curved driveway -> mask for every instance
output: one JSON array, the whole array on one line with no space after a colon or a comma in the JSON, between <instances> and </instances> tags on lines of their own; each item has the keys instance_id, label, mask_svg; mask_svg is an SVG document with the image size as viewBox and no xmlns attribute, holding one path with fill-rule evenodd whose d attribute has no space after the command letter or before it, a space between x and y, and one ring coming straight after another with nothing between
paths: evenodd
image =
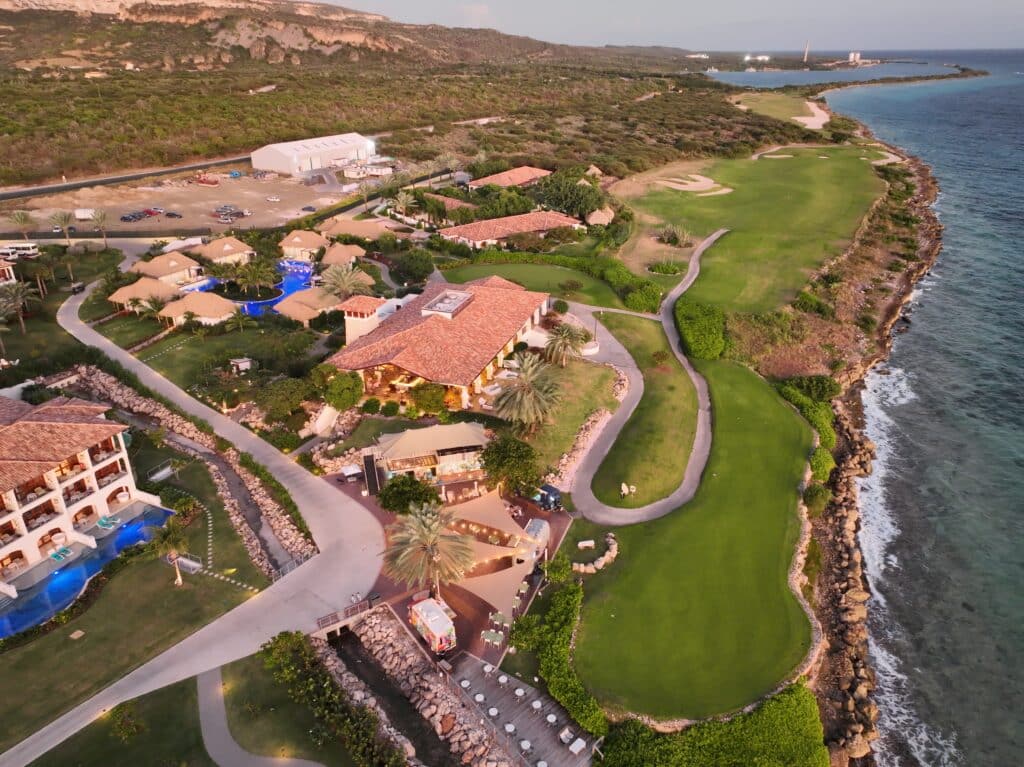
<instances>
[{"instance_id":1,"label":"curved driveway","mask_svg":"<svg viewBox=\"0 0 1024 767\"><path fill-rule=\"evenodd\" d=\"M573 504L586 518L603 525L623 525L655 519L675 510L694 497L709 456L711 443L711 405L706 381L694 368L684 354L674 320L674 307L677 300L695 281L700 272L700 259L706 249L727 233L729 229L719 229L700 243L691 256L686 274L662 302L659 318L673 351L696 389L698 400L697 424L693 443L682 483L671 495L647 505L631 509L613 507L601 502L594 495L591 487L595 474L642 397L644 387L642 373L626 349L606 328L595 322L585 323L596 328L600 352L591 359L601 362L608 362L623 370L629 380L629 392L581 461L571 488ZM602 310L588 305L572 304L570 309L580 318L592 319L595 311L619 312L655 319L652 315L609 309Z\"/></svg>"},{"instance_id":2,"label":"curved driveway","mask_svg":"<svg viewBox=\"0 0 1024 767\"><path fill-rule=\"evenodd\" d=\"M59 309L57 319L62 327L85 344L96 346L138 376L141 382L188 413L209 421L215 431L255 457L288 489L307 522L321 553L266 589L88 699L1 755L0 762L4 767L23 767L71 736L117 704L181 680L187 679L254 653L265 642L282 631L314 630L316 618L349 606L352 593L369 593L381 569L384 540L382 527L366 508L310 473L240 425L195 400L177 386L109 341L78 318L78 307L96 286L94 282L84 293L70 298Z\"/></svg>"}]
</instances>

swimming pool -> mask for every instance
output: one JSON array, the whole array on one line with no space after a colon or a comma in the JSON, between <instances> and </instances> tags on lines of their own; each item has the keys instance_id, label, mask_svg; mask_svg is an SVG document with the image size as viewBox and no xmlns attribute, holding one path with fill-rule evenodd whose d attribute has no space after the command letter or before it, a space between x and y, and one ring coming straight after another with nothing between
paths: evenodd
<instances>
[{"instance_id":1,"label":"swimming pool","mask_svg":"<svg viewBox=\"0 0 1024 767\"><path fill-rule=\"evenodd\" d=\"M244 313L251 316L259 316L273 309L280 301L298 291L310 287L313 270L313 265L306 262L286 260L278 261L276 268L282 276L282 281L274 286L282 291L280 295L261 301L234 301ZM183 288L184 292L212 290L220 281L215 278L210 278Z\"/></svg>"},{"instance_id":2,"label":"swimming pool","mask_svg":"<svg viewBox=\"0 0 1024 767\"><path fill-rule=\"evenodd\" d=\"M150 540L156 527L161 527L174 512L148 505L141 515L125 523L112 534L98 541L96 549L88 549L35 585L19 591L18 599L0 609L0 639L9 636L43 623L72 604L90 579L125 549L142 542Z\"/></svg>"}]
</instances>

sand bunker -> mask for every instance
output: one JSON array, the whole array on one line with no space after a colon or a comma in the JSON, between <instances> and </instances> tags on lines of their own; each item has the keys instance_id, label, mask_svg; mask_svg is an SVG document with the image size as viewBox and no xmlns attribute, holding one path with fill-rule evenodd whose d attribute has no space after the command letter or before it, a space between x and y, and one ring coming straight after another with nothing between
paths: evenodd
<instances>
[{"instance_id":1,"label":"sand bunker","mask_svg":"<svg viewBox=\"0 0 1024 767\"><path fill-rule=\"evenodd\" d=\"M695 192L701 192L710 191L719 185L711 178L697 174L689 174L688 178L689 180L677 177L661 179L657 179L658 184L678 191Z\"/></svg>"},{"instance_id":2,"label":"sand bunker","mask_svg":"<svg viewBox=\"0 0 1024 767\"><path fill-rule=\"evenodd\" d=\"M816 102L810 101L805 102L808 109L812 112L812 116L806 116L794 117L793 119L809 129L818 130L822 129L830 119L830 114L825 110Z\"/></svg>"},{"instance_id":3,"label":"sand bunker","mask_svg":"<svg viewBox=\"0 0 1024 767\"><path fill-rule=\"evenodd\" d=\"M762 155L763 159L789 159L795 156L791 154L771 154L769 155Z\"/></svg>"},{"instance_id":4,"label":"sand bunker","mask_svg":"<svg viewBox=\"0 0 1024 767\"><path fill-rule=\"evenodd\" d=\"M709 197L723 195L728 194L733 192L735 189L727 187L722 187L722 188L712 191L697 194L698 197Z\"/></svg>"}]
</instances>

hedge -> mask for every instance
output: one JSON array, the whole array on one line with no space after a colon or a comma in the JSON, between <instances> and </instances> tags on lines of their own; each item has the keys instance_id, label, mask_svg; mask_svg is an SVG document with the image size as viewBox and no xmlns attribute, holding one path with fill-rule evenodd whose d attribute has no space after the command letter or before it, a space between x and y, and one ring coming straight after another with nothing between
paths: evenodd
<instances>
[{"instance_id":1,"label":"hedge","mask_svg":"<svg viewBox=\"0 0 1024 767\"><path fill-rule=\"evenodd\" d=\"M822 484L816 483L812 483L808 485L803 494L803 500L810 517L815 518L819 517L824 511L832 496L830 489Z\"/></svg>"},{"instance_id":2,"label":"hedge","mask_svg":"<svg viewBox=\"0 0 1024 767\"><path fill-rule=\"evenodd\" d=\"M810 463L813 479L819 482L826 482L829 478L833 469L837 466L831 452L820 446L811 454Z\"/></svg>"},{"instance_id":3,"label":"hedge","mask_svg":"<svg viewBox=\"0 0 1024 767\"><path fill-rule=\"evenodd\" d=\"M674 313L676 324L684 350L688 356L695 359L708 360L718 359L725 350L725 316L723 311L717 307L680 298L675 305Z\"/></svg>"},{"instance_id":4,"label":"hedge","mask_svg":"<svg viewBox=\"0 0 1024 767\"><path fill-rule=\"evenodd\" d=\"M837 396L841 393L841 385L831 377L824 375L813 375L811 376L796 376L785 379L783 383L794 387L810 398L817 401L828 401Z\"/></svg>"},{"instance_id":5,"label":"hedge","mask_svg":"<svg viewBox=\"0 0 1024 767\"><path fill-rule=\"evenodd\" d=\"M819 402L812 399L793 386L784 383L779 389L780 394L796 408L818 433L821 446L829 451L835 448L837 439L833 426L834 414L828 402Z\"/></svg>"},{"instance_id":6,"label":"hedge","mask_svg":"<svg viewBox=\"0 0 1024 767\"><path fill-rule=\"evenodd\" d=\"M586 690L570 662L572 633L578 621L583 598L583 587L576 583L571 583L554 593L544 620L544 638L538 651L539 672L546 682L549 692L568 712L579 725L595 736L607 735L608 723L601 708L594 697Z\"/></svg>"},{"instance_id":7,"label":"hedge","mask_svg":"<svg viewBox=\"0 0 1024 767\"><path fill-rule=\"evenodd\" d=\"M829 767L829 755L824 743L823 730L814 696L803 683L796 683L765 702L755 710L726 721L707 721L675 734L659 734L633 718L615 725L604 743L604 767L649 767L654 764L676 767Z\"/></svg>"}]
</instances>

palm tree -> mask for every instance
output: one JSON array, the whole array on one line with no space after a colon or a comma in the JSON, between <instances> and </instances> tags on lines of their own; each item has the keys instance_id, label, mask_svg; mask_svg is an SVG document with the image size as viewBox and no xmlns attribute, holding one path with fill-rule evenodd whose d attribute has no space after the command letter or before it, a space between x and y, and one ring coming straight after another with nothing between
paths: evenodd
<instances>
[{"instance_id":1,"label":"palm tree","mask_svg":"<svg viewBox=\"0 0 1024 767\"><path fill-rule=\"evenodd\" d=\"M40 300L38 291L21 282L15 282L0 286L0 315L6 317L12 314L17 314L22 334L26 333L24 317L25 308L29 302L36 302Z\"/></svg>"},{"instance_id":2,"label":"palm tree","mask_svg":"<svg viewBox=\"0 0 1024 767\"><path fill-rule=\"evenodd\" d=\"M153 319L160 323L160 311L165 307L167 302L161 298L152 296L137 305L137 311L140 317L145 318Z\"/></svg>"},{"instance_id":3,"label":"palm tree","mask_svg":"<svg viewBox=\"0 0 1024 767\"><path fill-rule=\"evenodd\" d=\"M240 309L237 309L231 317L225 322L229 331L237 331L240 333L249 328L254 327L258 324L255 320Z\"/></svg>"},{"instance_id":4,"label":"palm tree","mask_svg":"<svg viewBox=\"0 0 1024 767\"><path fill-rule=\"evenodd\" d=\"M72 213L67 211L56 211L50 217L50 223L59 228L63 231L65 238L67 247L71 246L69 231L74 222L74 217Z\"/></svg>"},{"instance_id":5,"label":"palm tree","mask_svg":"<svg viewBox=\"0 0 1024 767\"><path fill-rule=\"evenodd\" d=\"M22 234L24 239L28 240L28 234L35 227L35 222L31 214L27 211L15 211L8 216L10 221Z\"/></svg>"},{"instance_id":6,"label":"palm tree","mask_svg":"<svg viewBox=\"0 0 1024 767\"><path fill-rule=\"evenodd\" d=\"M396 209L400 212L402 216L407 216L408 210L415 203L415 199L412 194L405 190L401 190L396 195L393 202Z\"/></svg>"},{"instance_id":7,"label":"palm tree","mask_svg":"<svg viewBox=\"0 0 1024 767\"><path fill-rule=\"evenodd\" d=\"M589 339L589 334L585 329L569 323L563 322L558 325L549 332L549 337L544 349L544 356L548 362L565 367L570 360L579 357L583 347Z\"/></svg>"},{"instance_id":8,"label":"palm tree","mask_svg":"<svg viewBox=\"0 0 1024 767\"><path fill-rule=\"evenodd\" d=\"M151 542L153 549L157 556L162 557L168 556L173 557L176 576L174 585L180 587L183 583L178 561L178 554L187 544L185 533L177 519L171 517L163 527L158 530L154 535Z\"/></svg>"},{"instance_id":9,"label":"palm tree","mask_svg":"<svg viewBox=\"0 0 1024 767\"><path fill-rule=\"evenodd\" d=\"M362 198L364 203L364 212L369 210L369 199L376 186L366 181L359 183L358 192Z\"/></svg>"},{"instance_id":10,"label":"palm tree","mask_svg":"<svg viewBox=\"0 0 1024 767\"><path fill-rule=\"evenodd\" d=\"M107 214L105 210L97 209L92 212L91 221L95 227L97 229L101 232L103 239L103 244L104 250L108 250L108 243L106 227L107 221Z\"/></svg>"},{"instance_id":11,"label":"palm tree","mask_svg":"<svg viewBox=\"0 0 1024 767\"><path fill-rule=\"evenodd\" d=\"M494 407L497 415L516 424L527 432L532 434L541 423L545 422L560 399L559 387L552 374L551 367L536 354L518 354L515 359L518 364L518 375L495 398Z\"/></svg>"},{"instance_id":12,"label":"palm tree","mask_svg":"<svg viewBox=\"0 0 1024 767\"><path fill-rule=\"evenodd\" d=\"M362 278L363 272L350 265L335 265L328 268L323 275L323 289L342 300L356 294L367 294L371 291Z\"/></svg>"},{"instance_id":13,"label":"palm tree","mask_svg":"<svg viewBox=\"0 0 1024 767\"><path fill-rule=\"evenodd\" d=\"M239 268L235 279L236 284L247 293L251 293L253 289L258 290L264 287L272 287L280 280L280 276L272 263L265 260L259 260L244 265Z\"/></svg>"},{"instance_id":14,"label":"palm tree","mask_svg":"<svg viewBox=\"0 0 1024 767\"><path fill-rule=\"evenodd\" d=\"M2 334L5 333L10 332L10 328L7 324L6 319L0 319L0 356L6 357L6 348L2 338Z\"/></svg>"},{"instance_id":15,"label":"palm tree","mask_svg":"<svg viewBox=\"0 0 1024 767\"><path fill-rule=\"evenodd\" d=\"M462 579L474 563L471 538L452 529L455 519L454 513L435 504L414 504L408 513L387 527L388 544L383 553L385 574L412 587L430 584L435 597L439 597L441 584L448 584Z\"/></svg>"},{"instance_id":16,"label":"palm tree","mask_svg":"<svg viewBox=\"0 0 1024 767\"><path fill-rule=\"evenodd\" d=\"M74 279L73 266L76 259L72 254L68 253L61 259L61 264L65 266L67 270L69 281L74 282L75 278Z\"/></svg>"}]
</instances>

